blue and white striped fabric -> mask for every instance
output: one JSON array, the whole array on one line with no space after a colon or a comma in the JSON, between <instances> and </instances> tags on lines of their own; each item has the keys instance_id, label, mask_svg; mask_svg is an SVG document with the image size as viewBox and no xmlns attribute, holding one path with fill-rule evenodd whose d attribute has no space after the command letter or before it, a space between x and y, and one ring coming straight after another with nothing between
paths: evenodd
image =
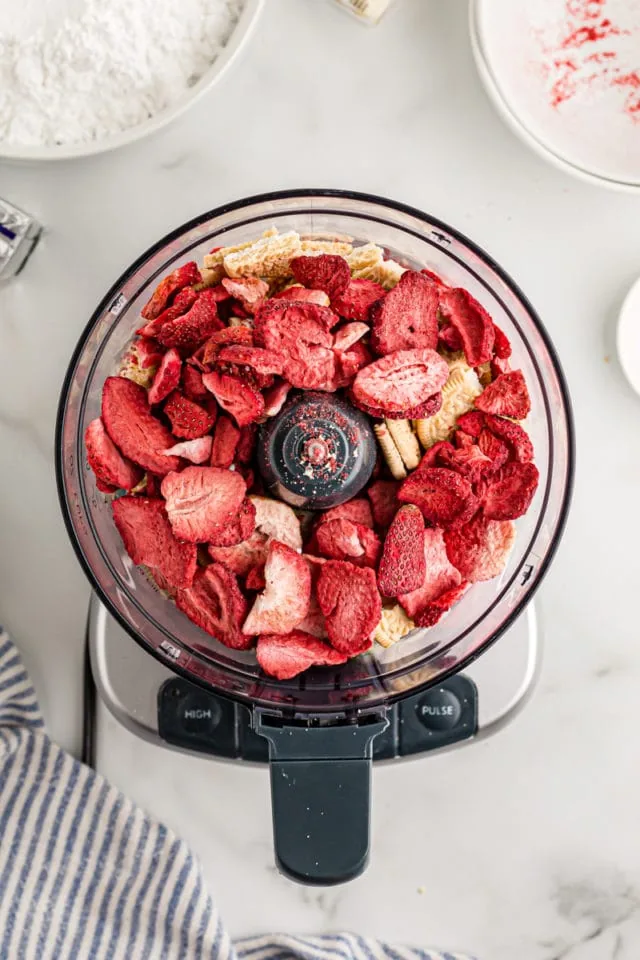
<instances>
[{"instance_id":1,"label":"blue and white striped fabric","mask_svg":"<svg viewBox=\"0 0 640 960\"><path fill-rule=\"evenodd\" d=\"M103 778L54 744L47 735L33 688L13 643L0 627L0 960L205 960L295 960L465 960L459 956L388 946L373 940L349 935L315 938L281 936L253 938L232 944L204 883L200 867L185 844L162 825L152 820Z\"/></svg>"}]
</instances>

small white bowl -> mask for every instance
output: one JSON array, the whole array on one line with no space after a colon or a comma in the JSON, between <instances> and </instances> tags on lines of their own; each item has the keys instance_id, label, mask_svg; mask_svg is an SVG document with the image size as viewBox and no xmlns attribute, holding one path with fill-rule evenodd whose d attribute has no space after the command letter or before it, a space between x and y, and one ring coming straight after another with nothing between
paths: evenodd
<instances>
[{"instance_id":1,"label":"small white bowl","mask_svg":"<svg viewBox=\"0 0 640 960\"><path fill-rule=\"evenodd\" d=\"M565 172L586 182L623 192L640 193L640 171L637 179L619 179L597 169L597 164L590 166L586 160L584 165L578 165L566 157L551 137L544 141L528 127L522 116L515 111L502 87L497 80L486 53L481 31L482 12L484 5L492 0L469 0L469 21L472 50L479 74L486 91L501 117L516 135L535 152L544 159Z\"/></svg>"},{"instance_id":2,"label":"small white bowl","mask_svg":"<svg viewBox=\"0 0 640 960\"><path fill-rule=\"evenodd\" d=\"M619 361L626 377L633 390L640 395L640 277L630 289L623 303L619 316L617 330L617 349Z\"/></svg>"},{"instance_id":3,"label":"small white bowl","mask_svg":"<svg viewBox=\"0 0 640 960\"><path fill-rule=\"evenodd\" d=\"M33 162L71 159L91 156L113 150L141 139L163 128L187 110L214 86L238 56L249 40L266 0L246 0L236 25L227 43L211 66L194 85L169 107L145 121L113 136L90 142L47 147L14 146L0 142L0 160Z\"/></svg>"}]
</instances>

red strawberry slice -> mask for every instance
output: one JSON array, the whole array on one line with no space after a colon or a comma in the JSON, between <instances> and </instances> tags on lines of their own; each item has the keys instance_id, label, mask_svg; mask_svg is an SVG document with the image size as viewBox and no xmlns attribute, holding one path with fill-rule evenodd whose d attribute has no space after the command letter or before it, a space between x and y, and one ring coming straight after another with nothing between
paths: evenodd
<instances>
[{"instance_id":1,"label":"red strawberry slice","mask_svg":"<svg viewBox=\"0 0 640 960\"><path fill-rule=\"evenodd\" d=\"M223 347L218 355L218 362L232 364L236 366L246 366L257 373L263 375L282 375L284 363L284 359L280 353L263 348L235 344Z\"/></svg>"},{"instance_id":2,"label":"red strawberry slice","mask_svg":"<svg viewBox=\"0 0 640 960\"><path fill-rule=\"evenodd\" d=\"M368 487L367 494L371 503L373 516L376 527L383 530L387 528L391 523L400 505L397 498L397 494L401 484L397 481L377 480Z\"/></svg>"},{"instance_id":3,"label":"red strawberry slice","mask_svg":"<svg viewBox=\"0 0 640 960\"><path fill-rule=\"evenodd\" d=\"M492 380L494 381L504 374L510 372L511 368L509 359L501 359L495 356L490 363L490 371Z\"/></svg>"},{"instance_id":4,"label":"red strawberry slice","mask_svg":"<svg viewBox=\"0 0 640 960\"><path fill-rule=\"evenodd\" d=\"M344 518L324 520L317 528L315 533L317 548L322 555L331 559L348 560L360 566L376 567L380 556L381 548L380 540L372 529L363 525Z\"/></svg>"},{"instance_id":5,"label":"red strawberry slice","mask_svg":"<svg viewBox=\"0 0 640 960\"><path fill-rule=\"evenodd\" d=\"M151 320L158 316L166 307L171 297L178 291L185 287L202 282L201 274L195 261L191 261L179 267L161 281L148 302L140 313L144 319Z\"/></svg>"},{"instance_id":6,"label":"red strawberry slice","mask_svg":"<svg viewBox=\"0 0 640 960\"><path fill-rule=\"evenodd\" d=\"M178 473L171 473L162 480L161 491L166 501L166 508L174 533L178 538L194 543L207 542L221 524L231 522L245 497L246 485L242 477L235 472L214 467L191 466Z\"/></svg>"},{"instance_id":7,"label":"red strawberry slice","mask_svg":"<svg viewBox=\"0 0 640 960\"><path fill-rule=\"evenodd\" d=\"M424 580L426 571L423 540L424 528L424 519L419 509L411 505L400 507L388 531L378 572L378 585L382 595L388 597L396 597L418 589Z\"/></svg>"},{"instance_id":8,"label":"red strawberry slice","mask_svg":"<svg viewBox=\"0 0 640 960\"><path fill-rule=\"evenodd\" d=\"M509 444L514 459L521 462L533 461L534 453L533 445L527 433L520 425L509 420L503 419L497 416L487 415L486 420L487 428L496 436Z\"/></svg>"},{"instance_id":9,"label":"red strawberry slice","mask_svg":"<svg viewBox=\"0 0 640 960\"><path fill-rule=\"evenodd\" d=\"M238 426L242 427L257 420L264 414L265 402L260 392L250 385L229 374L214 371L203 376L203 382L206 387L214 396L218 404L234 418Z\"/></svg>"},{"instance_id":10,"label":"red strawberry slice","mask_svg":"<svg viewBox=\"0 0 640 960\"><path fill-rule=\"evenodd\" d=\"M343 352L334 348L335 368L335 375L333 383L333 389L341 389L351 386L359 370L371 363L374 358L364 343L358 341L348 350Z\"/></svg>"},{"instance_id":11,"label":"red strawberry slice","mask_svg":"<svg viewBox=\"0 0 640 960\"><path fill-rule=\"evenodd\" d=\"M233 297L238 300L244 309L249 315L253 315L265 300L268 294L269 290L268 284L263 280L255 277L247 277L240 279L235 279L223 278L221 282L224 289Z\"/></svg>"},{"instance_id":12,"label":"red strawberry slice","mask_svg":"<svg viewBox=\"0 0 640 960\"><path fill-rule=\"evenodd\" d=\"M202 373L190 364L186 364L183 369L182 374L182 391L187 398L196 402L200 403L210 397L209 393L202 382Z\"/></svg>"},{"instance_id":13,"label":"red strawberry slice","mask_svg":"<svg viewBox=\"0 0 640 960\"><path fill-rule=\"evenodd\" d=\"M458 587L462 579L460 573L451 563L448 557L442 530L438 528L429 528L424 531L422 545L424 556L424 567L425 571L423 581L417 589L399 597L400 602L409 617L414 618L429 604L444 592Z\"/></svg>"},{"instance_id":14,"label":"red strawberry slice","mask_svg":"<svg viewBox=\"0 0 640 960\"><path fill-rule=\"evenodd\" d=\"M444 592L434 600L427 604L425 608L420 612L416 618L416 625L423 628L429 628L435 625L462 597L466 592L470 585L467 581L462 581L459 586L454 587Z\"/></svg>"},{"instance_id":15,"label":"red strawberry slice","mask_svg":"<svg viewBox=\"0 0 640 960\"><path fill-rule=\"evenodd\" d=\"M369 328L367 324L362 322L350 322L338 328L334 333L334 338L333 347L334 351L345 353L364 336L369 333Z\"/></svg>"},{"instance_id":16,"label":"red strawberry slice","mask_svg":"<svg viewBox=\"0 0 640 960\"><path fill-rule=\"evenodd\" d=\"M158 335L165 323L173 320L186 313L198 298L197 292L190 287L186 287L178 292L173 300L171 306L162 311L157 317L149 321L142 327L136 331L139 335L152 338Z\"/></svg>"},{"instance_id":17,"label":"red strawberry slice","mask_svg":"<svg viewBox=\"0 0 640 960\"><path fill-rule=\"evenodd\" d=\"M265 404L264 415L268 417L276 416L282 409L287 399L288 394L291 389L291 385L285 381L277 382L271 387L266 389L263 395Z\"/></svg>"},{"instance_id":18,"label":"red strawberry slice","mask_svg":"<svg viewBox=\"0 0 640 960\"><path fill-rule=\"evenodd\" d=\"M112 494L116 492L119 488L113 485L105 483L96 476L95 481L97 490L105 494Z\"/></svg>"},{"instance_id":19,"label":"red strawberry slice","mask_svg":"<svg viewBox=\"0 0 640 960\"><path fill-rule=\"evenodd\" d=\"M182 363L181 357L175 349L170 349L164 356L157 371L148 393L148 399L150 404L154 405L163 401L171 392L177 388L180 382Z\"/></svg>"},{"instance_id":20,"label":"red strawberry slice","mask_svg":"<svg viewBox=\"0 0 640 960\"><path fill-rule=\"evenodd\" d=\"M417 481L423 471L429 468L439 466L447 466L446 459L450 454L454 453L454 446L448 441L438 441L425 453L417 469L411 474L411 478L414 482Z\"/></svg>"},{"instance_id":21,"label":"red strawberry slice","mask_svg":"<svg viewBox=\"0 0 640 960\"><path fill-rule=\"evenodd\" d=\"M242 650L250 649L253 644L253 638L243 634L240 628L249 605L241 592L234 574L221 564L212 563L205 569L201 569L196 572L192 586L188 589L178 592L175 605L200 628L231 649Z\"/></svg>"},{"instance_id":22,"label":"red strawberry slice","mask_svg":"<svg viewBox=\"0 0 640 960\"><path fill-rule=\"evenodd\" d=\"M478 445L482 451L492 462L491 470L487 469L486 473L494 472L506 463L509 458L510 452L509 446L500 440L492 433L487 429L483 429L480 434L478 441Z\"/></svg>"},{"instance_id":23,"label":"red strawberry slice","mask_svg":"<svg viewBox=\"0 0 640 960\"><path fill-rule=\"evenodd\" d=\"M241 505L236 516L224 523L210 532L209 542L212 547L230 547L248 540L255 530L256 512L254 504L246 498Z\"/></svg>"},{"instance_id":24,"label":"red strawberry slice","mask_svg":"<svg viewBox=\"0 0 640 960\"><path fill-rule=\"evenodd\" d=\"M317 585L323 564L327 562L324 558L320 558L305 554L304 558L308 562L311 576L311 594L309 608L306 616L298 625L297 629L301 630L323 640L327 639L327 630L326 621L319 604L317 597Z\"/></svg>"},{"instance_id":25,"label":"red strawberry slice","mask_svg":"<svg viewBox=\"0 0 640 960\"><path fill-rule=\"evenodd\" d=\"M466 359L468 364L473 367L478 366L491 360L495 337L493 323L487 311L465 290L461 288L443 290L440 297L440 309L459 333L461 338Z\"/></svg>"},{"instance_id":26,"label":"red strawberry slice","mask_svg":"<svg viewBox=\"0 0 640 960\"><path fill-rule=\"evenodd\" d=\"M469 443L451 451L441 451L440 458L442 465L456 471L474 483L480 479L488 470L493 471L493 462L469 436ZM456 431L456 438L457 442L464 435L461 431Z\"/></svg>"},{"instance_id":27,"label":"red strawberry slice","mask_svg":"<svg viewBox=\"0 0 640 960\"><path fill-rule=\"evenodd\" d=\"M322 566L317 587L318 602L325 617L329 640L336 649L348 656L355 656L369 649L372 641L371 636L382 616L382 604L376 581L375 571L368 567L358 567L349 562L330 560Z\"/></svg>"},{"instance_id":28,"label":"red strawberry slice","mask_svg":"<svg viewBox=\"0 0 640 960\"><path fill-rule=\"evenodd\" d=\"M353 397L358 404L383 410L384 416L399 417L414 416L405 412L419 409L437 393L448 379L449 371L447 363L433 349L399 350L361 369L357 375L352 388Z\"/></svg>"},{"instance_id":29,"label":"red strawberry slice","mask_svg":"<svg viewBox=\"0 0 640 960\"><path fill-rule=\"evenodd\" d=\"M398 493L398 498L401 502L414 504L419 507L426 519L435 524L445 527L451 525L467 508L473 496L471 482L452 470L436 467L430 467L410 475L403 483Z\"/></svg>"},{"instance_id":30,"label":"red strawberry slice","mask_svg":"<svg viewBox=\"0 0 640 960\"><path fill-rule=\"evenodd\" d=\"M528 415L531 408L530 398L524 377L520 369L503 374L485 388L482 394L475 401L476 408L485 413L508 417L517 420L524 420Z\"/></svg>"},{"instance_id":31,"label":"red strawberry slice","mask_svg":"<svg viewBox=\"0 0 640 960\"><path fill-rule=\"evenodd\" d=\"M171 422L172 431L175 436L186 439L196 439L207 433L212 427L215 421L214 416L207 410L187 398L176 390L169 397L164 406L164 412Z\"/></svg>"},{"instance_id":32,"label":"red strawberry slice","mask_svg":"<svg viewBox=\"0 0 640 960\"><path fill-rule=\"evenodd\" d=\"M257 440L257 429L255 424L249 424L241 429L238 443L236 451L236 457L239 464L250 464L253 456Z\"/></svg>"},{"instance_id":33,"label":"red strawberry slice","mask_svg":"<svg viewBox=\"0 0 640 960\"><path fill-rule=\"evenodd\" d=\"M223 328L223 323L218 316L217 309L217 301L209 289L205 289L200 292L197 300L186 313L164 324L157 338L164 346L178 348L182 350L187 354L193 351L211 337L213 333Z\"/></svg>"},{"instance_id":34,"label":"red strawberry slice","mask_svg":"<svg viewBox=\"0 0 640 960\"><path fill-rule=\"evenodd\" d=\"M264 592L257 597L243 626L243 631L248 635L265 633L287 634L301 622L308 613L311 590L311 577L308 563L303 557L290 547L276 540L272 540L269 545L265 569L266 586Z\"/></svg>"},{"instance_id":35,"label":"red strawberry slice","mask_svg":"<svg viewBox=\"0 0 640 960\"><path fill-rule=\"evenodd\" d=\"M321 290L307 289L302 286L297 285L285 289L277 294L271 299L275 300L282 299L292 301L306 302L328 307L330 304L330 300L327 294Z\"/></svg>"},{"instance_id":36,"label":"red strawberry slice","mask_svg":"<svg viewBox=\"0 0 640 960\"><path fill-rule=\"evenodd\" d=\"M156 340L146 337L139 337L132 345L127 358L133 365L138 365L141 369L145 370L159 365L165 352Z\"/></svg>"},{"instance_id":37,"label":"red strawberry slice","mask_svg":"<svg viewBox=\"0 0 640 960\"><path fill-rule=\"evenodd\" d=\"M123 457L107 433L101 419L97 418L88 425L84 437L87 454L87 460L101 486L97 487L103 492L113 492L118 489L130 490L138 484L142 477L142 471L133 463Z\"/></svg>"},{"instance_id":38,"label":"red strawberry slice","mask_svg":"<svg viewBox=\"0 0 640 960\"><path fill-rule=\"evenodd\" d=\"M372 346L375 352L381 355L393 354L399 351L431 349L435 350L438 343L438 315L439 295L437 286L423 274L413 271L405 271L399 282L384 298L373 305L370 310L370 316L372 323ZM429 393L433 393L440 387L436 387Z\"/></svg>"},{"instance_id":39,"label":"red strawberry slice","mask_svg":"<svg viewBox=\"0 0 640 960\"><path fill-rule=\"evenodd\" d=\"M177 456L185 459L194 464L201 464L207 462L210 458L213 440L210 435L195 439L181 442L166 450L162 451L164 456Z\"/></svg>"},{"instance_id":40,"label":"red strawberry slice","mask_svg":"<svg viewBox=\"0 0 640 960\"><path fill-rule=\"evenodd\" d=\"M386 293L385 289L379 284L371 280L362 278L356 278L350 280L348 285L342 295L332 300L332 307L342 318L365 322L369 320L370 309L375 302L382 299Z\"/></svg>"},{"instance_id":41,"label":"red strawberry slice","mask_svg":"<svg viewBox=\"0 0 640 960\"><path fill-rule=\"evenodd\" d=\"M435 283L439 290L440 291L444 291L450 289L450 285L445 281L436 273L424 267L420 272L434 283Z\"/></svg>"},{"instance_id":42,"label":"red strawberry slice","mask_svg":"<svg viewBox=\"0 0 640 960\"><path fill-rule=\"evenodd\" d=\"M335 357L332 349L333 339L329 331L339 318L330 309L307 303L280 301L270 301L256 314L254 330L256 343L281 355L284 359L284 376L293 386L305 389L328 389L335 375Z\"/></svg>"},{"instance_id":43,"label":"red strawberry slice","mask_svg":"<svg viewBox=\"0 0 640 960\"><path fill-rule=\"evenodd\" d=\"M494 356L501 360L508 360L512 354L512 348L509 340L505 333L494 323L493 325L494 331Z\"/></svg>"},{"instance_id":44,"label":"red strawberry slice","mask_svg":"<svg viewBox=\"0 0 640 960\"><path fill-rule=\"evenodd\" d=\"M212 559L221 563L228 567L231 571L240 576L246 575L252 567L257 565L263 567L266 561L268 540L267 536L256 530L247 540L230 547L224 547L208 546L208 551Z\"/></svg>"},{"instance_id":45,"label":"red strawberry slice","mask_svg":"<svg viewBox=\"0 0 640 960\"><path fill-rule=\"evenodd\" d=\"M340 653L321 640L301 630L295 630L285 635L264 634L259 637L256 652L258 663L266 674L280 680L292 679L313 666L338 666L346 662L348 656Z\"/></svg>"},{"instance_id":46,"label":"red strawberry slice","mask_svg":"<svg viewBox=\"0 0 640 960\"><path fill-rule=\"evenodd\" d=\"M218 467L226 468L230 467L234 460L240 436L240 430L235 425L230 418L225 415L221 415L217 420L212 445L210 465Z\"/></svg>"},{"instance_id":47,"label":"red strawberry slice","mask_svg":"<svg viewBox=\"0 0 640 960\"><path fill-rule=\"evenodd\" d=\"M514 462L505 464L491 477L479 485L477 492L483 506L484 517L495 520L512 520L524 515L527 511L536 492L539 481L539 471L533 463L524 463Z\"/></svg>"},{"instance_id":48,"label":"red strawberry slice","mask_svg":"<svg viewBox=\"0 0 640 960\"><path fill-rule=\"evenodd\" d=\"M197 546L182 542L175 537L167 517L164 501L160 499L124 496L112 501L112 509L115 524L122 538L126 550L135 564L143 564L159 571L163 578L173 587L182 588L190 586L197 568Z\"/></svg>"},{"instance_id":49,"label":"red strawberry slice","mask_svg":"<svg viewBox=\"0 0 640 960\"><path fill-rule=\"evenodd\" d=\"M145 469L161 476L179 468L180 460L176 457L166 457L158 451L170 448L175 442L173 435L151 414L145 389L132 381L121 377L110 377L104 382L102 398L102 419L104 426L112 441L124 455Z\"/></svg>"},{"instance_id":50,"label":"red strawberry slice","mask_svg":"<svg viewBox=\"0 0 640 960\"><path fill-rule=\"evenodd\" d=\"M438 337L438 346L446 350L453 352L463 351L463 343L459 331L450 323L445 323L440 327Z\"/></svg>"},{"instance_id":51,"label":"red strawberry slice","mask_svg":"<svg viewBox=\"0 0 640 960\"><path fill-rule=\"evenodd\" d=\"M228 301L232 298L232 294L224 287L222 283L220 283L210 288L210 294L218 303L222 303Z\"/></svg>"},{"instance_id":52,"label":"red strawberry slice","mask_svg":"<svg viewBox=\"0 0 640 960\"><path fill-rule=\"evenodd\" d=\"M356 406L368 415L377 419L426 419L437 413L440 409L442 405L442 393L438 392L417 406L393 412L387 410L383 407L366 404L361 401L354 401L353 394L351 390L351 398Z\"/></svg>"},{"instance_id":53,"label":"red strawberry slice","mask_svg":"<svg viewBox=\"0 0 640 960\"><path fill-rule=\"evenodd\" d=\"M207 368L216 362L219 353L226 346L233 344L237 344L249 346L253 345L253 331L245 327L225 327L224 329L217 331L211 335L204 346L202 360L203 364Z\"/></svg>"},{"instance_id":54,"label":"red strawberry slice","mask_svg":"<svg viewBox=\"0 0 640 960\"><path fill-rule=\"evenodd\" d=\"M515 526L512 521L497 521L488 519L479 513L468 523L457 529L445 530L444 537L448 558L466 580L472 583L489 580L500 574L505 567L516 537Z\"/></svg>"},{"instance_id":55,"label":"red strawberry slice","mask_svg":"<svg viewBox=\"0 0 640 960\"><path fill-rule=\"evenodd\" d=\"M458 417L456 426L471 436L474 440L478 440L481 433L485 426L485 419L482 413L475 411L470 411Z\"/></svg>"},{"instance_id":56,"label":"red strawberry slice","mask_svg":"<svg viewBox=\"0 0 640 960\"><path fill-rule=\"evenodd\" d=\"M332 300L341 296L347 288L351 279L350 267L346 260L339 255L302 256L291 259L290 266L294 278L305 287L324 291Z\"/></svg>"},{"instance_id":57,"label":"red strawberry slice","mask_svg":"<svg viewBox=\"0 0 640 960\"><path fill-rule=\"evenodd\" d=\"M321 522L325 522L336 519L347 519L353 522L373 529L374 525L372 510L369 501L363 497L359 497L348 501L333 508L321 515Z\"/></svg>"},{"instance_id":58,"label":"red strawberry slice","mask_svg":"<svg viewBox=\"0 0 640 960\"><path fill-rule=\"evenodd\" d=\"M264 564L252 567L246 577L245 584L246 589L256 592L260 592L264 590L266 586L266 583L264 575Z\"/></svg>"}]
</instances>

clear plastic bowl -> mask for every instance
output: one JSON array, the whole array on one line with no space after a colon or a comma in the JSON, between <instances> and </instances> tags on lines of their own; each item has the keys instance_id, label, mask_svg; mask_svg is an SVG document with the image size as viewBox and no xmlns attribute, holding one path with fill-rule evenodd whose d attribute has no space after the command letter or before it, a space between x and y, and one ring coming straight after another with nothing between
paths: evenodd
<instances>
[{"instance_id":1,"label":"clear plastic bowl","mask_svg":"<svg viewBox=\"0 0 640 960\"><path fill-rule=\"evenodd\" d=\"M300 715L350 716L354 709L378 707L411 694L463 668L496 640L521 612L539 584L553 556L563 528L571 492L573 463L573 427L566 385L554 348L539 318L521 291L490 257L456 231L417 210L384 199L341 191L297 190L251 198L211 211L175 230L137 260L115 284L94 313L74 353L63 388L58 417L56 453L59 492L69 534L90 581L107 608L145 649L191 680L252 705L291 711ZM418 630L386 651L379 647L339 668L313 670L290 682L268 679L260 672L253 654L229 650L194 626L127 555L113 522L109 501L97 489L85 456L83 437L87 424L99 415L103 380L115 372L139 322L140 310L160 278L185 261L201 258L212 246L229 245L256 238L270 225L308 235L348 235L358 242L375 241L408 266L432 269L451 284L464 287L481 302L513 343L513 366L524 370L533 405L527 427L535 448L541 483L528 514L517 522L517 540L508 565L499 579L475 585L445 619L429 630Z\"/></svg>"}]
</instances>

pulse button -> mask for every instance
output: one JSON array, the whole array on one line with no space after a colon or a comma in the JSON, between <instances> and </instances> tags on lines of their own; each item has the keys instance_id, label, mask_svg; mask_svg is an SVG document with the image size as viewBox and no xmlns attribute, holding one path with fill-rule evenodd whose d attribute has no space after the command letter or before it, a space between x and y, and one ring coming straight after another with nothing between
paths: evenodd
<instances>
[{"instance_id":1,"label":"pulse button","mask_svg":"<svg viewBox=\"0 0 640 960\"><path fill-rule=\"evenodd\" d=\"M428 730L439 731L451 730L458 724L463 710L459 699L451 690L441 687L429 690L416 702L416 712L419 720Z\"/></svg>"}]
</instances>

